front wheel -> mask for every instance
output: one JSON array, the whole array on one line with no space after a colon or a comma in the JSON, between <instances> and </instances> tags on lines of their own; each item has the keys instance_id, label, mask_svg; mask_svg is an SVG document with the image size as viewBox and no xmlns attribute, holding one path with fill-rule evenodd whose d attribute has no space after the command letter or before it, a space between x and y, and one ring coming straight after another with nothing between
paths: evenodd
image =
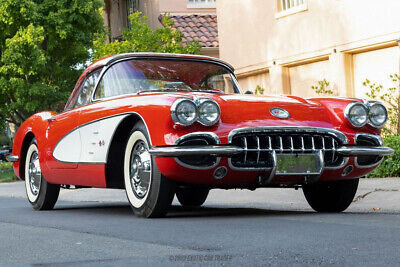
<instances>
[{"instance_id":1,"label":"front wheel","mask_svg":"<svg viewBox=\"0 0 400 267\"><path fill-rule=\"evenodd\" d=\"M127 197L135 214L140 217L161 217L165 216L172 202L175 192L175 183L161 174L156 165L154 159L149 152L149 140L146 128L143 123L137 123L132 131L126 145L124 161L124 181Z\"/></svg>"},{"instance_id":2,"label":"front wheel","mask_svg":"<svg viewBox=\"0 0 400 267\"><path fill-rule=\"evenodd\" d=\"M25 168L25 182L26 192L28 200L32 206L36 210L51 210L55 205L59 195L60 187L59 185L51 184L46 181L42 174L39 162L39 153L36 140L33 139L29 147L26 155Z\"/></svg>"},{"instance_id":3,"label":"front wheel","mask_svg":"<svg viewBox=\"0 0 400 267\"><path fill-rule=\"evenodd\" d=\"M309 185L303 186L303 191L306 199L309 204L315 211L320 212L341 212L347 209L352 202L356 193L358 187L359 179L352 179L350 180L346 180L330 182L321 182Z\"/></svg>"}]
</instances>

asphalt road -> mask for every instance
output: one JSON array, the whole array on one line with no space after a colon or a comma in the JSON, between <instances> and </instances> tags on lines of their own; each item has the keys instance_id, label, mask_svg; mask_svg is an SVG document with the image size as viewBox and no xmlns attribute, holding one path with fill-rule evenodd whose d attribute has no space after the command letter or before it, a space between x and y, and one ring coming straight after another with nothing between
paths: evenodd
<instances>
[{"instance_id":1,"label":"asphalt road","mask_svg":"<svg viewBox=\"0 0 400 267\"><path fill-rule=\"evenodd\" d=\"M400 179L383 180L363 180L354 203L344 214L317 214L309 208L301 192L290 189L260 189L253 192L245 190L213 190L204 207L192 210L184 209L175 202L167 218L159 219L141 219L133 216L123 191L94 189L74 190L63 190L55 210L36 212L32 210L24 196L23 183L0 184L0 266L36 265L65 266L74 265L94 266L131 265L135 266L196 265L225 265L232 266L245 265L258 266L262 265L285 266L334 265L369 266L400 265Z\"/></svg>"}]
</instances>

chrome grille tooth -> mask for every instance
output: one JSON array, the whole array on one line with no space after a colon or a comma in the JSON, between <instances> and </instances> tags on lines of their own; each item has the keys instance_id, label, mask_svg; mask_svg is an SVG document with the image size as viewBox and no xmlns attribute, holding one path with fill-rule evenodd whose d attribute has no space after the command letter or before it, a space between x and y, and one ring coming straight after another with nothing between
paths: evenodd
<instances>
[{"instance_id":1,"label":"chrome grille tooth","mask_svg":"<svg viewBox=\"0 0 400 267\"><path fill-rule=\"evenodd\" d=\"M288 137L290 138L290 144L291 152L295 151L294 150L293 137L292 136Z\"/></svg>"},{"instance_id":2,"label":"chrome grille tooth","mask_svg":"<svg viewBox=\"0 0 400 267\"><path fill-rule=\"evenodd\" d=\"M257 152L257 156L256 163L260 162L259 161L260 155L261 146L260 145L260 140L259 136L256 136L257 150L258 150Z\"/></svg>"},{"instance_id":3,"label":"chrome grille tooth","mask_svg":"<svg viewBox=\"0 0 400 267\"><path fill-rule=\"evenodd\" d=\"M332 138L332 164L335 160L335 150L336 152L335 140L336 139Z\"/></svg>"},{"instance_id":4,"label":"chrome grille tooth","mask_svg":"<svg viewBox=\"0 0 400 267\"><path fill-rule=\"evenodd\" d=\"M246 163L247 159L248 146L247 143L247 137L242 137L242 141L244 145L245 152L244 153L244 163Z\"/></svg>"},{"instance_id":5,"label":"chrome grille tooth","mask_svg":"<svg viewBox=\"0 0 400 267\"><path fill-rule=\"evenodd\" d=\"M270 136L268 136L269 149L272 150L272 141Z\"/></svg>"},{"instance_id":6,"label":"chrome grille tooth","mask_svg":"<svg viewBox=\"0 0 400 267\"><path fill-rule=\"evenodd\" d=\"M283 152L283 141L282 136L279 136L279 148L280 152Z\"/></svg>"},{"instance_id":7,"label":"chrome grille tooth","mask_svg":"<svg viewBox=\"0 0 400 267\"><path fill-rule=\"evenodd\" d=\"M315 151L315 145L314 136L311 136L312 150Z\"/></svg>"},{"instance_id":8,"label":"chrome grille tooth","mask_svg":"<svg viewBox=\"0 0 400 267\"><path fill-rule=\"evenodd\" d=\"M304 143L304 138L305 137L301 136L301 150L304 151L305 150Z\"/></svg>"}]
</instances>

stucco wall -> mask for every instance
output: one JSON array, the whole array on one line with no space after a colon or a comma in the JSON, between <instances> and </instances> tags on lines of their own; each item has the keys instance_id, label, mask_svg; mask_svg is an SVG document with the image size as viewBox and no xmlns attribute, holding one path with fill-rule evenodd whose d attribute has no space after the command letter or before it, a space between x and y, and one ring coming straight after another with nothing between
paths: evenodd
<instances>
[{"instance_id":1,"label":"stucco wall","mask_svg":"<svg viewBox=\"0 0 400 267\"><path fill-rule=\"evenodd\" d=\"M398 49L389 47L397 45L396 41L400 36L400 17L397 12L400 8L400 1L388 0L305 0L307 7L304 11L282 17L276 19L277 9L277 0L254 0L250 1L234 0L217 0L217 12L219 23L220 58L229 62L236 68L238 74L249 73L266 68L270 70L271 91L281 93L293 93L304 96L312 95L309 91L311 82L301 82L301 77L314 77L319 79L322 75L313 73L318 70L304 64L317 61L329 59L329 65L324 76L328 76L333 87L341 95L356 95L356 77L359 67L356 66L353 73L353 66L359 59L357 55L366 50L371 50L383 48L390 49ZM364 70L369 74L375 72L374 60L380 61L380 65L387 65L396 66L393 62L387 63L381 56L372 56L367 66L371 68ZM291 68L298 65L305 65L301 73L299 74L300 67ZM384 55L393 53L382 50L378 52ZM390 71L395 71L396 67L390 67ZM397 64L397 73L399 68Z\"/></svg>"}]
</instances>

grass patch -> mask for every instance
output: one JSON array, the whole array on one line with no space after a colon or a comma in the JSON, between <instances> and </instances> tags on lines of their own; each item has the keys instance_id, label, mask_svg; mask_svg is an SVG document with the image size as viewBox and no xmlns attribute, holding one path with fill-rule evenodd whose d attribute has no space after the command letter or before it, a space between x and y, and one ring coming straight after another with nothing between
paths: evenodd
<instances>
[{"instance_id":1,"label":"grass patch","mask_svg":"<svg viewBox=\"0 0 400 267\"><path fill-rule=\"evenodd\" d=\"M15 174L12 168L12 163L7 162L4 162L0 163L0 183L10 182L17 181L18 179Z\"/></svg>"}]
</instances>

